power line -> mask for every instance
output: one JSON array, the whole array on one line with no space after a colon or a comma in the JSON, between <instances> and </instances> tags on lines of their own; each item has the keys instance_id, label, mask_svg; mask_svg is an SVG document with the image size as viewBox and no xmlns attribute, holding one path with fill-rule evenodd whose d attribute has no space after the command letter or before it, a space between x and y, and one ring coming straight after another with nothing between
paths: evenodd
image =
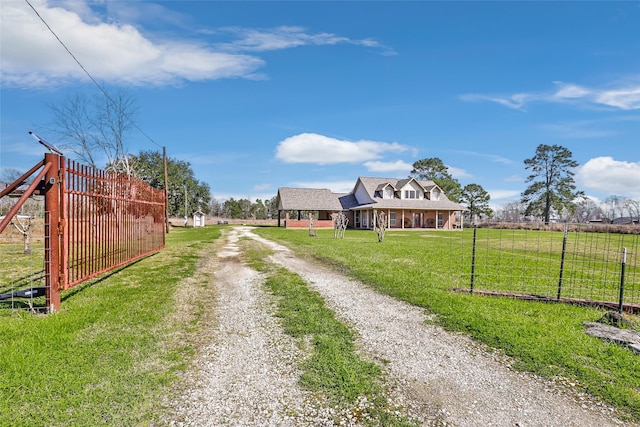
<instances>
[{"instance_id":1,"label":"power line","mask_svg":"<svg viewBox=\"0 0 640 427\"><path fill-rule=\"evenodd\" d=\"M63 42L44 19L42 17L32 4L27 0L25 1L58 41L95 85L104 95L120 112L124 116L132 123L134 127L150 141L158 147L164 148L159 144L137 125L135 121L121 109L119 105L113 100L109 94L94 78Z\"/></svg>"}]
</instances>

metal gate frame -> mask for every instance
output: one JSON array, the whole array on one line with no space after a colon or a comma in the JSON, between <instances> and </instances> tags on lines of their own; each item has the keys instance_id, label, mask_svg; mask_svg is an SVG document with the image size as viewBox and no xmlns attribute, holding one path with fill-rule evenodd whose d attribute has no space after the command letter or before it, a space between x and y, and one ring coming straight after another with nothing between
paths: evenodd
<instances>
[{"instance_id":1,"label":"metal gate frame","mask_svg":"<svg viewBox=\"0 0 640 427\"><path fill-rule=\"evenodd\" d=\"M60 292L105 272L132 262L164 248L165 244L166 206L166 192L152 187L142 180L125 174L102 171L66 160L64 156L53 153L46 153L44 159L0 193L0 198L15 191L29 177L38 172L33 181L0 224L0 233L4 230L28 198L34 194L45 194L45 270L46 306L48 312L59 311L61 302Z\"/></svg>"}]
</instances>

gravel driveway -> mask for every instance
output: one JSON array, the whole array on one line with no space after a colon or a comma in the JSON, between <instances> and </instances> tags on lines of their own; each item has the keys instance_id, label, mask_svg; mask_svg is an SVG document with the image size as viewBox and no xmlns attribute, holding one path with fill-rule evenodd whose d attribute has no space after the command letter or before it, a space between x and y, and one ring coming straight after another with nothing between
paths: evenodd
<instances>
[{"instance_id":1,"label":"gravel driveway","mask_svg":"<svg viewBox=\"0 0 640 427\"><path fill-rule=\"evenodd\" d=\"M273 252L272 261L298 274L315 290L319 292L341 320L352 327L359 337L358 344L365 357L380 362L389 385L389 400L402 408L408 416L426 426L615 426L628 425L613 417L613 410L591 398L557 382L545 381L527 373L515 372L508 367L508 359L498 353L491 353L464 336L446 331L428 323L424 310L379 294L364 285L316 263L298 258L287 248L257 236L249 227L234 227L224 237L224 246L218 250L214 281L219 297L215 305L218 319L217 328L211 331L211 344L202 349L194 369L188 376L190 384L182 397L175 402L175 416L169 424L173 426L294 426L357 425L348 412L339 412L298 387L298 364L304 355L291 338L283 334L277 320L271 315L274 311L271 300L262 287L263 277L240 262L238 240L242 237L252 238L268 246Z\"/></svg>"}]
</instances>

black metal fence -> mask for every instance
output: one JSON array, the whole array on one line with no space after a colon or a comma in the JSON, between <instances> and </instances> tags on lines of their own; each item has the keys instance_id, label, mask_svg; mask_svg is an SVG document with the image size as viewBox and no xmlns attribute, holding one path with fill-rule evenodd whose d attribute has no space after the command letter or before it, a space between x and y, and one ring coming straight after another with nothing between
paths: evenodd
<instances>
[{"instance_id":1,"label":"black metal fence","mask_svg":"<svg viewBox=\"0 0 640 427\"><path fill-rule=\"evenodd\" d=\"M595 227L583 224L558 224L554 227L538 225L515 226L511 224L500 224L490 228L473 227L472 233L461 233L460 242L464 260L463 275L468 276L469 291L473 292L539 300L547 300L603 306L618 310L636 312L640 311L640 278L639 267L640 239L640 226L616 227Z\"/></svg>"}]
</instances>

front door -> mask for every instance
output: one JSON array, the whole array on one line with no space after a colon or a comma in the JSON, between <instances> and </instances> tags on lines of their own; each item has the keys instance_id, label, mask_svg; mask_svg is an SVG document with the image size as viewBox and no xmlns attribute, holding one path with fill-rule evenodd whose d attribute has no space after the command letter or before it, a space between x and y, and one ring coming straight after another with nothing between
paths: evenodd
<instances>
[{"instance_id":1,"label":"front door","mask_svg":"<svg viewBox=\"0 0 640 427\"><path fill-rule=\"evenodd\" d=\"M415 228L421 228L422 226L422 215L418 213L414 213L414 217L413 226Z\"/></svg>"}]
</instances>

